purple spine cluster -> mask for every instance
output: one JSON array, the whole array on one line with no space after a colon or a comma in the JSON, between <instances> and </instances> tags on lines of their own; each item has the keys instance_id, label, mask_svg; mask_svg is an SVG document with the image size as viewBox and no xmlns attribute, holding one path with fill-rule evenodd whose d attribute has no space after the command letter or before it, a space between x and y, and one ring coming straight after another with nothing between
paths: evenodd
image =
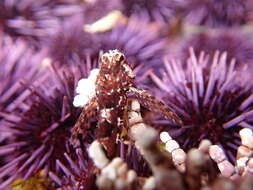
<instances>
[{"instance_id":1,"label":"purple spine cluster","mask_svg":"<svg viewBox=\"0 0 253 190\"><path fill-rule=\"evenodd\" d=\"M159 79L156 75L151 74L152 79L161 90L159 94L169 106L170 104L184 121L184 125L179 128L174 128L167 126L167 130L171 131L172 136L178 139L182 147L188 149L196 146L202 139L208 139L217 144L221 144L226 151L227 155L231 160L235 161L235 152L240 144L238 132L242 127L246 127L253 128L251 123L252 117L251 109L252 105L252 85L250 82L250 76L245 72L235 70L235 60L227 61L227 52L221 53L217 51L211 58L202 51L199 57L195 56L193 49L190 49L190 56L186 63L182 63L174 60L170 62L164 61L165 68L163 78ZM244 76L242 78L242 72Z\"/></svg>"},{"instance_id":2,"label":"purple spine cluster","mask_svg":"<svg viewBox=\"0 0 253 190\"><path fill-rule=\"evenodd\" d=\"M253 160L253 83L251 79L253 68L253 50L252 33L253 5L252 0L71 0L0 0L0 189L28 189L32 186L37 189L86 189L126 189L130 190L145 189L181 189L197 190L228 189L252 188Z\"/></svg>"}]
</instances>

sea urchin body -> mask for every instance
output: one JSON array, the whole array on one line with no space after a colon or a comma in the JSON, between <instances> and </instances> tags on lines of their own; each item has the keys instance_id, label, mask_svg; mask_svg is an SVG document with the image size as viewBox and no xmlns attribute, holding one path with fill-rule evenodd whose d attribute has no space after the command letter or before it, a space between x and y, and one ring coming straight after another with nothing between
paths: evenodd
<instances>
[{"instance_id":1,"label":"sea urchin body","mask_svg":"<svg viewBox=\"0 0 253 190\"><path fill-rule=\"evenodd\" d=\"M229 64L226 60L226 53L222 53L216 52L212 60L202 52L197 60L192 48L189 55L191 55L187 62L187 67L183 70L183 65L177 61L165 62L166 71L162 80L153 74L151 74L151 77L161 90L167 93L162 96L166 103L172 107L180 115L184 123L183 127L169 129L172 136L176 138L181 145L183 149L187 149L197 146L202 139L210 139L212 143L221 145L224 149L229 159L234 161L235 153L237 148L240 144L239 134L238 133L242 126L252 128L252 83L247 79L247 75L234 69L235 63L234 59Z\"/></svg>"},{"instance_id":2,"label":"sea urchin body","mask_svg":"<svg viewBox=\"0 0 253 190\"><path fill-rule=\"evenodd\" d=\"M58 171L59 169L56 164L56 162L62 161L65 153L73 152L74 150L69 141L71 134L71 130L77 119L80 112L80 108L75 108L72 104L75 93L75 87L77 82L81 77L85 77L88 72L87 68L92 69L92 65L87 63L80 66L73 66L63 67L60 69L54 67L53 71L46 81L38 86L28 84L24 84L31 91L24 101L22 111L10 112L6 111L3 120L4 122L1 127L1 130L5 130L11 134L8 140L8 144L0 147L0 154L4 157L6 164L0 168L0 178L4 178L4 182L0 185L0 189L4 188L16 178L21 177L25 180L30 176L39 170L44 169L46 174L50 171Z\"/></svg>"}]
</instances>

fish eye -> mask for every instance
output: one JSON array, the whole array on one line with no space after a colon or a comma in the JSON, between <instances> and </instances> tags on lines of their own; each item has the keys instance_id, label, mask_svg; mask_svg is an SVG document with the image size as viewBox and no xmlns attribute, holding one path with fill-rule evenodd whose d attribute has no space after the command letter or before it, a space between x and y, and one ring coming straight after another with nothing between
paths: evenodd
<instances>
[{"instance_id":1,"label":"fish eye","mask_svg":"<svg viewBox=\"0 0 253 190\"><path fill-rule=\"evenodd\" d=\"M110 62L109 61L108 57L104 55L101 57L101 62L106 63Z\"/></svg>"},{"instance_id":2,"label":"fish eye","mask_svg":"<svg viewBox=\"0 0 253 190\"><path fill-rule=\"evenodd\" d=\"M125 56L122 54L117 54L116 57L116 61L120 63L125 60Z\"/></svg>"},{"instance_id":3,"label":"fish eye","mask_svg":"<svg viewBox=\"0 0 253 190\"><path fill-rule=\"evenodd\" d=\"M124 55L120 55L119 61L121 62L125 60L125 56Z\"/></svg>"}]
</instances>

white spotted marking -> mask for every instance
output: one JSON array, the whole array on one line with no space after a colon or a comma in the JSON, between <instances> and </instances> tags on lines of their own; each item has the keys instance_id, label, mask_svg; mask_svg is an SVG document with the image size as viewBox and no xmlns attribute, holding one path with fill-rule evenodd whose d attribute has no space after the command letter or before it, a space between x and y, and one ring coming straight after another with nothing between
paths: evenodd
<instances>
[{"instance_id":1,"label":"white spotted marking","mask_svg":"<svg viewBox=\"0 0 253 190\"><path fill-rule=\"evenodd\" d=\"M135 75L129 65L125 64L123 66L125 70L128 74L129 77L131 78L135 78Z\"/></svg>"},{"instance_id":2,"label":"white spotted marking","mask_svg":"<svg viewBox=\"0 0 253 190\"><path fill-rule=\"evenodd\" d=\"M106 108L108 109L102 109L100 112L101 117L110 123L111 123L110 117L111 119L111 113L110 112L114 109L110 108Z\"/></svg>"},{"instance_id":3,"label":"white spotted marking","mask_svg":"<svg viewBox=\"0 0 253 190\"><path fill-rule=\"evenodd\" d=\"M123 120L119 117L117 119L117 125L120 126Z\"/></svg>"},{"instance_id":4,"label":"white spotted marking","mask_svg":"<svg viewBox=\"0 0 253 190\"><path fill-rule=\"evenodd\" d=\"M121 104L124 98L123 98L121 95L118 103Z\"/></svg>"},{"instance_id":5,"label":"white spotted marking","mask_svg":"<svg viewBox=\"0 0 253 190\"><path fill-rule=\"evenodd\" d=\"M96 90L95 91L96 86L95 83L97 78L98 72L99 74L99 69L93 69L90 73L89 77L87 78L83 78L78 81L78 86L77 84L76 91L77 95L74 97L73 104L76 107L82 107L86 105L90 100L91 98L95 96Z\"/></svg>"}]
</instances>

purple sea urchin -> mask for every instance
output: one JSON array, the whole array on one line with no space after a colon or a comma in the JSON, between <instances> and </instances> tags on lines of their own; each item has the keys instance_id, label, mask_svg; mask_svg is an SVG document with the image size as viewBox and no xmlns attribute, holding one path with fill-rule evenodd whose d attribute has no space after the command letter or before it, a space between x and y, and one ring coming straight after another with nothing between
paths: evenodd
<instances>
[{"instance_id":1,"label":"purple sea urchin","mask_svg":"<svg viewBox=\"0 0 253 190\"><path fill-rule=\"evenodd\" d=\"M43 65L42 59L44 54L44 50L36 52L33 48L28 48L28 44L24 40L20 39L12 40L10 36L4 35L0 31L0 126L4 125L3 124L3 119L4 117L3 110L11 112L15 110L18 111L16 109L21 102L26 93L26 88L19 83L23 80L35 80L41 77L46 69ZM0 139L0 146L7 144L6 138L11 134L1 128ZM0 167L4 163L1 158L0 163Z\"/></svg>"},{"instance_id":2,"label":"purple sea urchin","mask_svg":"<svg viewBox=\"0 0 253 190\"><path fill-rule=\"evenodd\" d=\"M66 21L62 23L62 26L58 28L57 32L49 37L47 41L47 45L49 49L48 55L52 60L52 61L62 65L63 64L69 64L73 63L77 59L84 60L88 54L92 58L96 58L99 54L99 43L93 34L88 33L83 31L82 27L84 23L84 20L81 15L77 15L79 16L74 16L70 18L66 19Z\"/></svg>"},{"instance_id":3,"label":"purple sea urchin","mask_svg":"<svg viewBox=\"0 0 253 190\"><path fill-rule=\"evenodd\" d=\"M10 36L0 33L0 84L1 82L0 89L0 111L6 109L9 111L13 110L15 106L15 100L19 97L21 97L24 90L25 90L20 83L21 80L33 80L42 73L43 70L45 70L45 67L43 67L43 57L45 53L43 50L37 52L32 48L28 48L28 44L24 40L20 39L12 40Z\"/></svg>"},{"instance_id":4,"label":"purple sea urchin","mask_svg":"<svg viewBox=\"0 0 253 190\"><path fill-rule=\"evenodd\" d=\"M175 61L165 61L166 70L162 79L151 73L152 80L157 84L161 91L166 92L166 94L160 94L166 103L172 107L182 118L184 125L179 128L171 128L169 123L167 126L170 133L181 145L183 149L188 149L197 145L203 139L210 139L212 143L221 145L224 149L229 159L234 161L236 149L240 144L239 134L238 133L242 126L252 128L252 90L253 84L250 82L247 74L234 70L235 60L228 64L226 53L219 54L219 52L215 53L211 60L202 52L197 60L192 48L185 70L182 63Z\"/></svg>"},{"instance_id":5,"label":"purple sea urchin","mask_svg":"<svg viewBox=\"0 0 253 190\"><path fill-rule=\"evenodd\" d=\"M92 23L108 14L110 12L116 10L120 10L122 7L121 2L118 0L110 0L109 4L107 0L86 0L88 1L84 1L83 6L82 4L84 19L85 19L85 23Z\"/></svg>"},{"instance_id":6,"label":"purple sea urchin","mask_svg":"<svg viewBox=\"0 0 253 190\"><path fill-rule=\"evenodd\" d=\"M192 24L204 25L214 27L239 26L238 25L245 24L250 21L252 12L253 11L251 2L247 0L224 0L220 1L212 0L187 0L182 2L181 0L183 13L186 21Z\"/></svg>"},{"instance_id":7,"label":"purple sea urchin","mask_svg":"<svg viewBox=\"0 0 253 190\"><path fill-rule=\"evenodd\" d=\"M0 2L0 7L1 11L0 16L0 27L6 32L12 35L17 36L26 36L36 38L46 36L55 32L55 30L60 24L61 19L67 16L75 14L81 11L81 7L74 1L55 1L45 0L38 2L26 0L22 1L15 0L13 1L4 0Z\"/></svg>"},{"instance_id":8,"label":"purple sea urchin","mask_svg":"<svg viewBox=\"0 0 253 190\"><path fill-rule=\"evenodd\" d=\"M58 171L56 164L56 160L62 160L65 152L70 153L74 151L73 148L69 142L69 138L71 134L71 129L75 123L80 112L80 109L74 108L72 104L75 92L75 86L80 77L85 77L89 71L94 65L88 63L81 66L71 66L60 68L55 68L45 83L37 87L27 84L27 85L31 92L24 101L22 111L21 113L15 112L4 114L4 124L2 124L1 129L11 133L8 144L0 147L0 152L4 157L7 163L2 167L0 169L0 177L6 180L0 185L0 189L5 187L14 179L20 176L24 179L26 179L40 169L45 169L46 174L49 170L54 171Z\"/></svg>"},{"instance_id":9,"label":"purple sea urchin","mask_svg":"<svg viewBox=\"0 0 253 190\"><path fill-rule=\"evenodd\" d=\"M147 71L151 67L155 68L160 66L161 59L165 54L166 39L159 36L159 32L153 28L147 23L136 18L132 18L126 23L116 25L109 31L102 33L89 33L82 30L82 27L84 23L84 19L79 15L69 19L68 22L64 22L63 25L56 34L51 37L48 41L49 53L49 57L60 64L69 64L73 63L73 59L84 59L88 54L92 60L96 59L100 53L100 51L107 51L113 49L118 49L125 54L130 65L134 67L137 74L137 80L140 81L144 79L146 75L140 75Z\"/></svg>"},{"instance_id":10,"label":"purple sea urchin","mask_svg":"<svg viewBox=\"0 0 253 190\"><path fill-rule=\"evenodd\" d=\"M49 173L50 178L62 189L68 189L77 190L84 189L82 190L96 189L95 183L96 173L95 166L94 168L93 164L89 158L87 152L81 150L83 149L79 148L75 150L75 154L71 153L72 157L66 153L64 153L64 157L67 164L65 164L61 161L57 159L56 164L62 171L62 175L59 175L59 171L58 173L50 172Z\"/></svg>"},{"instance_id":11,"label":"purple sea urchin","mask_svg":"<svg viewBox=\"0 0 253 190\"><path fill-rule=\"evenodd\" d=\"M146 22L135 17L131 17L127 23L123 24L119 24L115 26L112 30L103 34L97 34L99 41L101 50L106 51L113 49L117 49L121 51L125 54L128 61L130 65L134 68L142 66L140 73L144 73L149 68L159 68L162 57L165 55L166 43L167 43L166 39L159 36L159 32L154 28Z\"/></svg>"},{"instance_id":12,"label":"purple sea urchin","mask_svg":"<svg viewBox=\"0 0 253 190\"><path fill-rule=\"evenodd\" d=\"M173 2L170 0L165 1L163 0L121 0L123 5L124 5L123 8L122 12L127 16L135 15L139 17L143 17L141 18L150 21L157 21L161 23L166 23L170 20L169 19L173 17Z\"/></svg>"},{"instance_id":13,"label":"purple sea urchin","mask_svg":"<svg viewBox=\"0 0 253 190\"><path fill-rule=\"evenodd\" d=\"M131 189L195 189L252 189L252 176L248 178L253 172L253 133L249 128L253 129L253 84L249 78L252 73L252 40L245 32L250 32L253 15L253 1L227 0L100 0L0 0L0 189L29 189L33 188L56 189ZM89 122L89 128L81 129L79 134L75 136L77 147L74 147L70 138L79 117L84 127ZM98 56L116 47L127 56L111 53L100 59L105 67L97 65ZM91 107L98 115L85 108L83 112L87 117L80 117L81 109L74 106L91 105L91 96L97 105ZM166 55L175 58L179 48L181 51L179 57L182 62L172 61L164 66L162 58ZM144 90L143 86L163 98L163 103ZM196 38L190 38L182 47L183 39L193 32L198 33ZM101 143L100 149L94 148L88 156L86 151L93 146L93 141L97 144ZM93 76L93 68L99 71L99 77L89 77L87 81L82 77ZM99 151L104 152L104 158L112 152L111 158L102 159L97 155ZM195 53L187 54L189 44L195 48ZM160 112L166 113L166 120L161 120ZM109 148L105 145L108 138L113 143ZM162 143L157 135L162 128L161 137ZM217 175L224 175L228 180L224 180ZM46 187L53 180L53 187ZM182 7L176 8L179 3L183 3ZM209 27L222 27L213 30ZM191 150L200 143L199 148ZM203 54L202 49L210 56ZM205 137L211 140L202 141ZM86 83L93 82L93 86ZM41 170L46 173L40 175ZM49 71L52 65L53 71ZM177 120L177 124L172 123Z\"/></svg>"},{"instance_id":14,"label":"purple sea urchin","mask_svg":"<svg viewBox=\"0 0 253 190\"><path fill-rule=\"evenodd\" d=\"M250 36L242 32L234 30L230 31L224 30L220 30L222 31L217 31L212 33L207 31L203 33L197 34L189 38L183 45L181 58L182 57L186 60L189 55L190 54L186 53L189 48L189 47L193 47L196 55L199 56L201 51L204 51L210 55L213 56L216 50L218 50L221 52L227 52L228 59L229 61L234 58L236 59L236 67L242 67L246 64L251 68L253 67L252 63L253 59L253 43L251 39L250 40Z\"/></svg>"}]
</instances>

